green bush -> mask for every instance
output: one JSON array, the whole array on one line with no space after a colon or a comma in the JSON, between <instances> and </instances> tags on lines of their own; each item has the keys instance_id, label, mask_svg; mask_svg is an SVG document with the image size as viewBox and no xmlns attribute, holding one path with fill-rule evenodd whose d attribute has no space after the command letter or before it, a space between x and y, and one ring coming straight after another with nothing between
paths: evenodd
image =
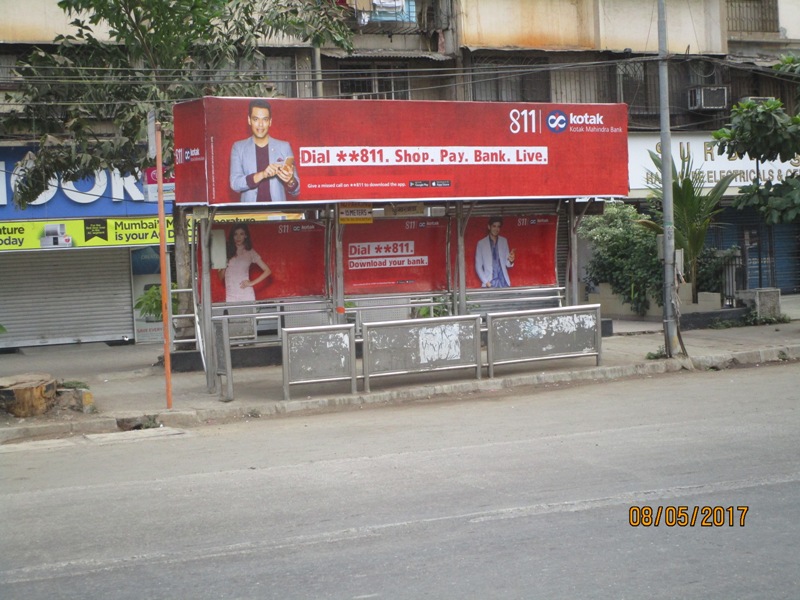
<instances>
[{"instance_id":1,"label":"green bush","mask_svg":"<svg viewBox=\"0 0 800 600\"><path fill-rule=\"evenodd\" d=\"M636 223L643 218L634 207L620 203L606 203L603 214L584 218L579 227L579 234L592 243L593 255L586 267L586 282L592 284L609 283L614 293L620 296L624 303L628 303L637 315L644 316L650 307L649 298L654 298L659 306L663 305L663 266L658 257L656 238L655 234Z\"/></svg>"}]
</instances>

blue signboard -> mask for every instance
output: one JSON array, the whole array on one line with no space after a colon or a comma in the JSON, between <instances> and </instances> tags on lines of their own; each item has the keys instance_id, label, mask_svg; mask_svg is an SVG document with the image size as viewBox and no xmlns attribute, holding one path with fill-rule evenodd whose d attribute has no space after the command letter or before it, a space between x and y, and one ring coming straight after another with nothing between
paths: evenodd
<instances>
[{"instance_id":1,"label":"blue signboard","mask_svg":"<svg viewBox=\"0 0 800 600\"><path fill-rule=\"evenodd\" d=\"M62 219L67 218L152 216L159 214L156 194L147 194L141 180L132 175L124 175L106 170L98 172L94 177L75 182L57 181L32 204L23 210L16 207L13 200L14 168L27 152L28 148L0 148L0 222ZM167 202L165 208L166 214L171 214L173 203Z\"/></svg>"}]
</instances>

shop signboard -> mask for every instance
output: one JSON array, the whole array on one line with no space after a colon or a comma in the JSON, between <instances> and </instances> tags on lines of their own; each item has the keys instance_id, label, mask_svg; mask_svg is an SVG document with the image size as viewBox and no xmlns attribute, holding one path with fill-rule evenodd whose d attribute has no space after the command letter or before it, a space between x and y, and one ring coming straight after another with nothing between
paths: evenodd
<instances>
[{"instance_id":1,"label":"shop signboard","mask_svg":"<svg viewBox=\"0 0 800 600\"><path fill-rule=\"evenodd\" d=\"M47 250L60 249L158 245L160 241L158 217L140 217L138 218L103 218L65 219L38 221L0 221L0 252L12 250ZM171 216L166 219L167 243L174 243L174 235Z\"/></svg>"},{"instance_id":2,"label":"shop signboard","mask_svg":"<svg viewBox=\"0 0 800 600\"><path fill-rule=\"evenodd\" d=\"M58 178L52 181L49 188L23 210L14 204L13 187L19 172L18 166L31 149L22 147L0 147L0 222L75 219L102 217L126 217L153 216L158 215L157 196L145 194L142 178L131 174L123 175L116 171L100 170L94 176L75 182L69 182ZM172 203L168 202L165 207L168 215L172 210Z\"/></svg>"},{"instance_id":3,"label":"shop signboard","mask_svg":"<svg viewBox=\"0 0 800 600\"><path fill-rule=\"evenodd\" d=\"M800 174L800 153L788 161L771 161L759 162L746 156L729 158L726 154L719 154L717 145L710 132L673 132L671 137L672 147L672 158L676 168L680 168L681 161L691 159L694 171L703 188L712 188L727 175L734 175L727 195L733 195L742 187L750 184L757 176L761 181L776 184ZM632 197L646 197L650 192L650 186L659 186L659 180L655 174L657 170L651 159L649 152L661 153L660 137L656 134L648 133L632 133L629 137L630 173L630 188Z\"/></svg>"},{"instance_id":4,"label":"shop signboard","mask_svg":"<svg viewBox=\"0 0 800 600\"><path fill-rule=\"evenodd\" d=\"M267 107L251 104L252 98L206 98L175 105L175 201L180 204L219 205L243 202L257 204L324 202L426 201L462 199L529 200L590 196L623 197L628 193L627 109L621 104L496 103L370 100L270 99ZM268 152L256 159L256 148L268 141Z\"/></svg>"}]
</instances>

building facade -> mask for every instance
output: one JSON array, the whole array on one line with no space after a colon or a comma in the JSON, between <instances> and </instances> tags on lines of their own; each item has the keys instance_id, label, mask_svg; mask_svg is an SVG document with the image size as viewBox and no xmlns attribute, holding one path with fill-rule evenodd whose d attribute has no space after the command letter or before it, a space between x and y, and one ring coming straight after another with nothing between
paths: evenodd
<instances>
[{"instance_id":1,"label":"building facade","mask_svg":"<svg viewBox=\"0 0 800 600\"><path fill-rule=\"evenodd\" d=\"M657 1L619 0L338 0L354 33L355 51L349 54L335 48L314 48L297 40L283 38L264 41L265 60L258 66L280 97L311 98L573 103L626 103L629 117L631 198L645 198L642 148L655 148L659 137L658 34ZM728 121L731 107L742 98L781 98L788 112L798 113L795 87L776 77L769 68L783 53L800 53L800 5L794 0L667 0L669 108L676 160L684 147L699 145ZM131 246L110 243L102 248L0 246L0 322L17 322L28 307L39 306L52 313L53 307L41 300L51 296L35 285L47 263L51 273L69 273L52 294L52 306L68 306L46 331L28 325L25 334L2 345L119 339L136 334L133 273L138 267ZM778 287L785 293L800 292L800 224L766 227L755 212L725 210L709 241L719 247L740 246L746 256L749 287ZM77 201L55 183L51 206L61 202L70 209L64 214L15 211L10 197L14 166L35 141L31 139L0 140L0 161L4 185L0 187L0 230L15 231L25 222L42 231L39 240L46 239L45 226L65 225L64 219L80 219L82 228L96 220L153 217L156 205L143 202L144 212L133 215L116 212L118 207L134 205L131 189L109 184L117 176L104 174L111 208L101 208L102 203ZM56 0L31 0L23 12L11 0L0 0L0 92L11 91L20 83L12 68L34 46L47 47L57 35L70 31L69 18L58 8ZM96 318L65 334L84 293L100 299L99 306L126 313L122 322L94 330L91 323L109 322L95 307ZM113 301L76 283L88 272L100 273L108 291L123 289L124 302ZM559 283L565 285L570 237L563 218L558 249ZM800 168L797 160L775 167L776 177ZM80 184L75 196L101 186L97 181ZM541 210L559 210L559 202L541 202ZM726 168L747 172L747 165L733 163ZM388 116L387 127L403 126ZM481 123L470 122L463 127L481 128ZM143 182L138 182L139 195L144 196Z\"/></svg>"}]
</instances>

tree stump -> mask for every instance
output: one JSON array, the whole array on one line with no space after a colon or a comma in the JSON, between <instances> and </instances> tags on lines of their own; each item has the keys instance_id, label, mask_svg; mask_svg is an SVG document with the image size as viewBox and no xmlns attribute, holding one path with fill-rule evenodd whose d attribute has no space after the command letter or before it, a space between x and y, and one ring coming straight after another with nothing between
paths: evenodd
<instances>
[{"instance_id":1,"label":"tree stump","mask_svg":"<svg viewBox=\"0 0 800 600\"><path fill-rule=\"evenodd\" d=\"M57 386L57 382L51 375L44 373L26 373L13 376L0 378L0 405L5 410L16 417L23 418L41 415L48 411L55 403Z\"/></svg>"}]
</instances>

